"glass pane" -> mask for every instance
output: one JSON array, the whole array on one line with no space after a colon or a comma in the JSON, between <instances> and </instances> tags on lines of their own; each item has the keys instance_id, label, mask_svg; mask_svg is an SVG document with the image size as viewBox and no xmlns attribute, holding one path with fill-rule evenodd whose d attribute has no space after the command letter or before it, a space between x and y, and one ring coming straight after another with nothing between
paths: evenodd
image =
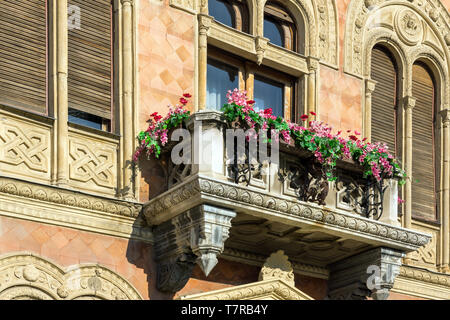
<instances>
[{"instance_id":1,"label":"glass pane","mask_svg":"<svg viewBox=\"0 0 450 320\"><path fill-rule=\"evenodd\" d=\"M93 128L98 130L102 130L103 128L103 119L97 116L86 113L75 109L69 108L68 120L69 122Z\"/></svg>"},{"instance_id":2,"label":"glass pane","mask_svg":"<svg viewBox=\"0 0 450 320\"><path fill-rule=\"evenodd\" d=\"M280 24L273 20L269 18L265 17L264 20L264 37L268 38L272 44L274 44L279 46L284 47L284 33L282 28Z\"/></svg>"},{"instance_id":3,"label":"glass pane","mask_svg":"<svg viewBox=\"0 0 450 320\"><path fill-rule=\"evenodd\" d=\"M235 88L239 88L239 84L238 69L234 67L229 66L225 64L214 60L208 59L207 72L207 109L220 110L223 105L227 102L226 95L228 90L232 90Z\"/></svg>"},{"instance_id":4,"label":"glass pane","mask_svg":"<svg viewBox=\"0 0 450 320\"><path fill-rule=\"evenodd\" d=\"M272 80L259 76L255 76L254 83L254 98L255 104L257 111L262 110L268 108L272 108L274 115L284 117L284 84L276 82Z\"/></svg>"},{"instance_id":5,"label":"glass pane","mask_svg":"<svg viewBox=\"0 0 450 320\"><path fill-rule=\"evenodd\" d=\"M235 16L234 11L231 5L228 3L224 1L214 0L209 0L208 4L208 8L209 14L210 16L214 17L215 20L224 24L231 27L235 28Z\"/></svg>"}]
</instances>

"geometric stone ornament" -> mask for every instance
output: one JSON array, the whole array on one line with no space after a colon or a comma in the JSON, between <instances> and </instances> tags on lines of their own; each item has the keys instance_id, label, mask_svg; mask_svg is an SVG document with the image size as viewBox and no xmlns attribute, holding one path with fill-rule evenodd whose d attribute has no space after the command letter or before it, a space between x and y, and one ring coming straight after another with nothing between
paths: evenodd
<instances>
[{"instance_id":1,"label":"geometric stone ornament","mask_svg":"<svg viewBox=\"0 0 450 320\"><path fill-rule=\"evenodd\" d=\"M229 236L229 229L231 226L231 220L237 215L234 211L224 209L209 205L200 205L182 213L159 225L154 229L155 259L157 263L157 286L160 291L165 292L177 292L187 283L196 262L207 277L218 262L217 257L224 251L224 244Z\"/></svg>"},{"instance_id":2,"label":"geometric stone ornament","mask_svg":"<svg viewBox=\"0 0 450 320\"><path fill-rule=\"evenodd\" d=\"M376 300L386 300L389 296L390 290L393 288L395 279L400 272L400 268L402 264L402 260L404 253L396 250L380 247L362 253L340 261L330 266L330 274L328 299L339 300L364 300L370 297Z\"/></svg>"},{"instance_id":3,"label":"geometric stone ornament","mask_svg":"<svg viewBox=\"0 0 450 320\"><path fill-rule=\"evenodd\" d=\"M288 256L285 255L283 250L280 250L275 253L271 254L271 256L267 259L262 268L259 275L259 281L267 280L272 279L278 279L283 280L290 285L294 287L295 286L294 275L293 271L292 266L288 259Z\"/></svg>"},{"instance_id":4,"label":"geometric stone ornament","mask_svg":"<svg viewBox=\"0 0 450 320\"><path fill-rule=\"evenodd\" d=\"M75 265L70 267L65 270L48 260L31 253L16 253L0 256L0 300L122 300L142 300L141 295L130 283L114 272L104 267L97 264L89 264Z\"/></svg>"}]
</instances>

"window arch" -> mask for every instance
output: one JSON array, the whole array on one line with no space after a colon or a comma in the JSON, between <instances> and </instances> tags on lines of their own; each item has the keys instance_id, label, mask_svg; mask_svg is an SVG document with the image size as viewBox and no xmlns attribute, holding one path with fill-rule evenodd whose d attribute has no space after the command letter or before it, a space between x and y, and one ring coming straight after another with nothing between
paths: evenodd
<instances>
[{"instance_id":1,"label":"window arch","mask_svg":"<svg viewBox=\"0 0 450 320\"><path fill-rule=\"evenodd\" d=\"M208 0L208 11L210 16L214 17L215 20L223 24L236 29L243 32L248 33L249 31L249 14L247 5L245 0Z\"/></svg>"},{"instance_id":2,"label":"window arch","mask_svg":"<svg viewBox=\"0 0 450 320\"><path fill-rule=\"evenodd\" d=\"M438 171L440 167L438 164L440 160L439 135L437 134L437 112L436 103L437 91L434 77L432 72L425 63L418 61L412 67L412 95L416 100L412 115L412 147L413 151L412 164L412 197L414 200L412 203L412 213L414 217L421 219L433 221L437 219L437 194L439 186L439 175Z\"/></svg>"},{"instance_id":3,"label":"window arch","mask_svg":"<svg viewBox=\"0 0 450 320\"><path fill-rule=\"evenodd\" d=\"M276 2L270 1L265 5L264 12L264 37L270 39L270 42L281 47L303 54L305 53L305 28L303 19L299 15L298 19L294 19L290 13L283 6Z\"/></svg>"},{"instance_id":4,"label":"window arch","mask_svg":"<svg viewBox=\"0 0 450 320\"><path fill-rule=\"evenodd\" d=\"M398 95L399 91L398 70L398 66L394 57L391 52L385 47L381 45L375 45L372 50L371 61L371 72L370 76L372 80L376 81L375 89L372 94L371 127L371 140L375 142L379 141L386 143L393 154L398 155L400 138L398 136L399 131L398 116Z\"/></svg>"}]
</instances>

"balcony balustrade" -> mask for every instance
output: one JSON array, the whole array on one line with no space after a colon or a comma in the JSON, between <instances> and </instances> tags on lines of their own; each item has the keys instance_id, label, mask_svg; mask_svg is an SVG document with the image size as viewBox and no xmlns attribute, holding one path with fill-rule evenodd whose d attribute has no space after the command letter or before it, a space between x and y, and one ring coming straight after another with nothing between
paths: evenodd
<instances>
[{"instance_id":1,"label":"balcony balustrade","mask_svg":"<svg viewBox=\"0 0 450 320\"><path fill-rule=\"evenodd\" d=\"M350 161L338 161L335 173L336 181L329 181L323 166L315 160L311 153L289 144L280 143L277 161L258 161L250 156L249 141L240 146L227 144L227 125L221 112L211 111L203 111L193 114L186 124L190 134L178 143L174 142L167 146L157 164L166 172L165 185L160 188L161 192L144 205L144 214L147 221L154 228L156 259L158 263L158 286L160 290L174 292L182 288L188 279L196 262L207 276L217 263L218 256L256 264L275 251L282 249L289 257L297 273L330 280L330 298L364 297L370 295L376 298L386 298L400 267L402 256L428 243L430 236L417 231L401 228L398 215L398 187L396 179L382 179L378 181L363 177L363 172L359 165ZM363 279L370 276L367 271L370 265L378 265L382 281L374 288L368 288ZM182 155L185 163L174 163L173 158Z\"/></svg>"}]
</instances>

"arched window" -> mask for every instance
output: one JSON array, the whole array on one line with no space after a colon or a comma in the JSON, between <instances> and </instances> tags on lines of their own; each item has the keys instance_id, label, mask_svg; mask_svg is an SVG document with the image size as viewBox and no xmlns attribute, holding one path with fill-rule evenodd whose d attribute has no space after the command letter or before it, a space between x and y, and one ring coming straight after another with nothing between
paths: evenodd
<instances>
[{"instance_id":1,"label":"arched window","mask_svg":"<svg viewBox=\"0 0 450 320\"><path fill-rule=\"evenodd\" d=\"M305 42L304 22L301 19L299 27L288 11L278 4L273 2L268 2L265 7L264 12L264 37L270 39L270 42L281 47L304 54Z\"/></svg>"},{"instance_id":2,"label":"arched window","mask_svg":"<svg viewBox=\"0 0 450 320\"><path fill-rule=\"evenodd\" d=\"M371 79L376 81L375 89L372 95L371 132L371 140L374 142L383 142L387 144L392 154L398 154L398 142L400 142L398 135L399 131L397 122L398 98L398 69L395 60L390 51L382 46L377 45L372 49L371 72Z\"/></svg>"},{"instance_id":3,"label":"arched window","mask_svg":"<svg viewBox=\"0 0 450 320\"><path fill-rule=\"evenodd\" d=\"M435 105L436 90L435 83L432 74L427 66L420 62L416 62L413 66L413 82L412 93L416 101L413 111L412 120L412 146L413 150L412 165L412 200L412 213L414 217L429 220L436 220L437 214L437 201L438 177L437 170L440 168L436 164L439 157L440 148L437 147L436 138L436 103Z\"/></svg>"},{"instance_id":4,"label":"arched window","mask_svg":"<svg viewBox=\"0 0 450 320\"><path fill-rule=\"evenodd\" d=\"M208 0L208 7L209 15L213 17L217 21L228 26L244 32L248 33L249 19L248 9L246 4L244 0Z\"/></svg>"}]
</instances>

